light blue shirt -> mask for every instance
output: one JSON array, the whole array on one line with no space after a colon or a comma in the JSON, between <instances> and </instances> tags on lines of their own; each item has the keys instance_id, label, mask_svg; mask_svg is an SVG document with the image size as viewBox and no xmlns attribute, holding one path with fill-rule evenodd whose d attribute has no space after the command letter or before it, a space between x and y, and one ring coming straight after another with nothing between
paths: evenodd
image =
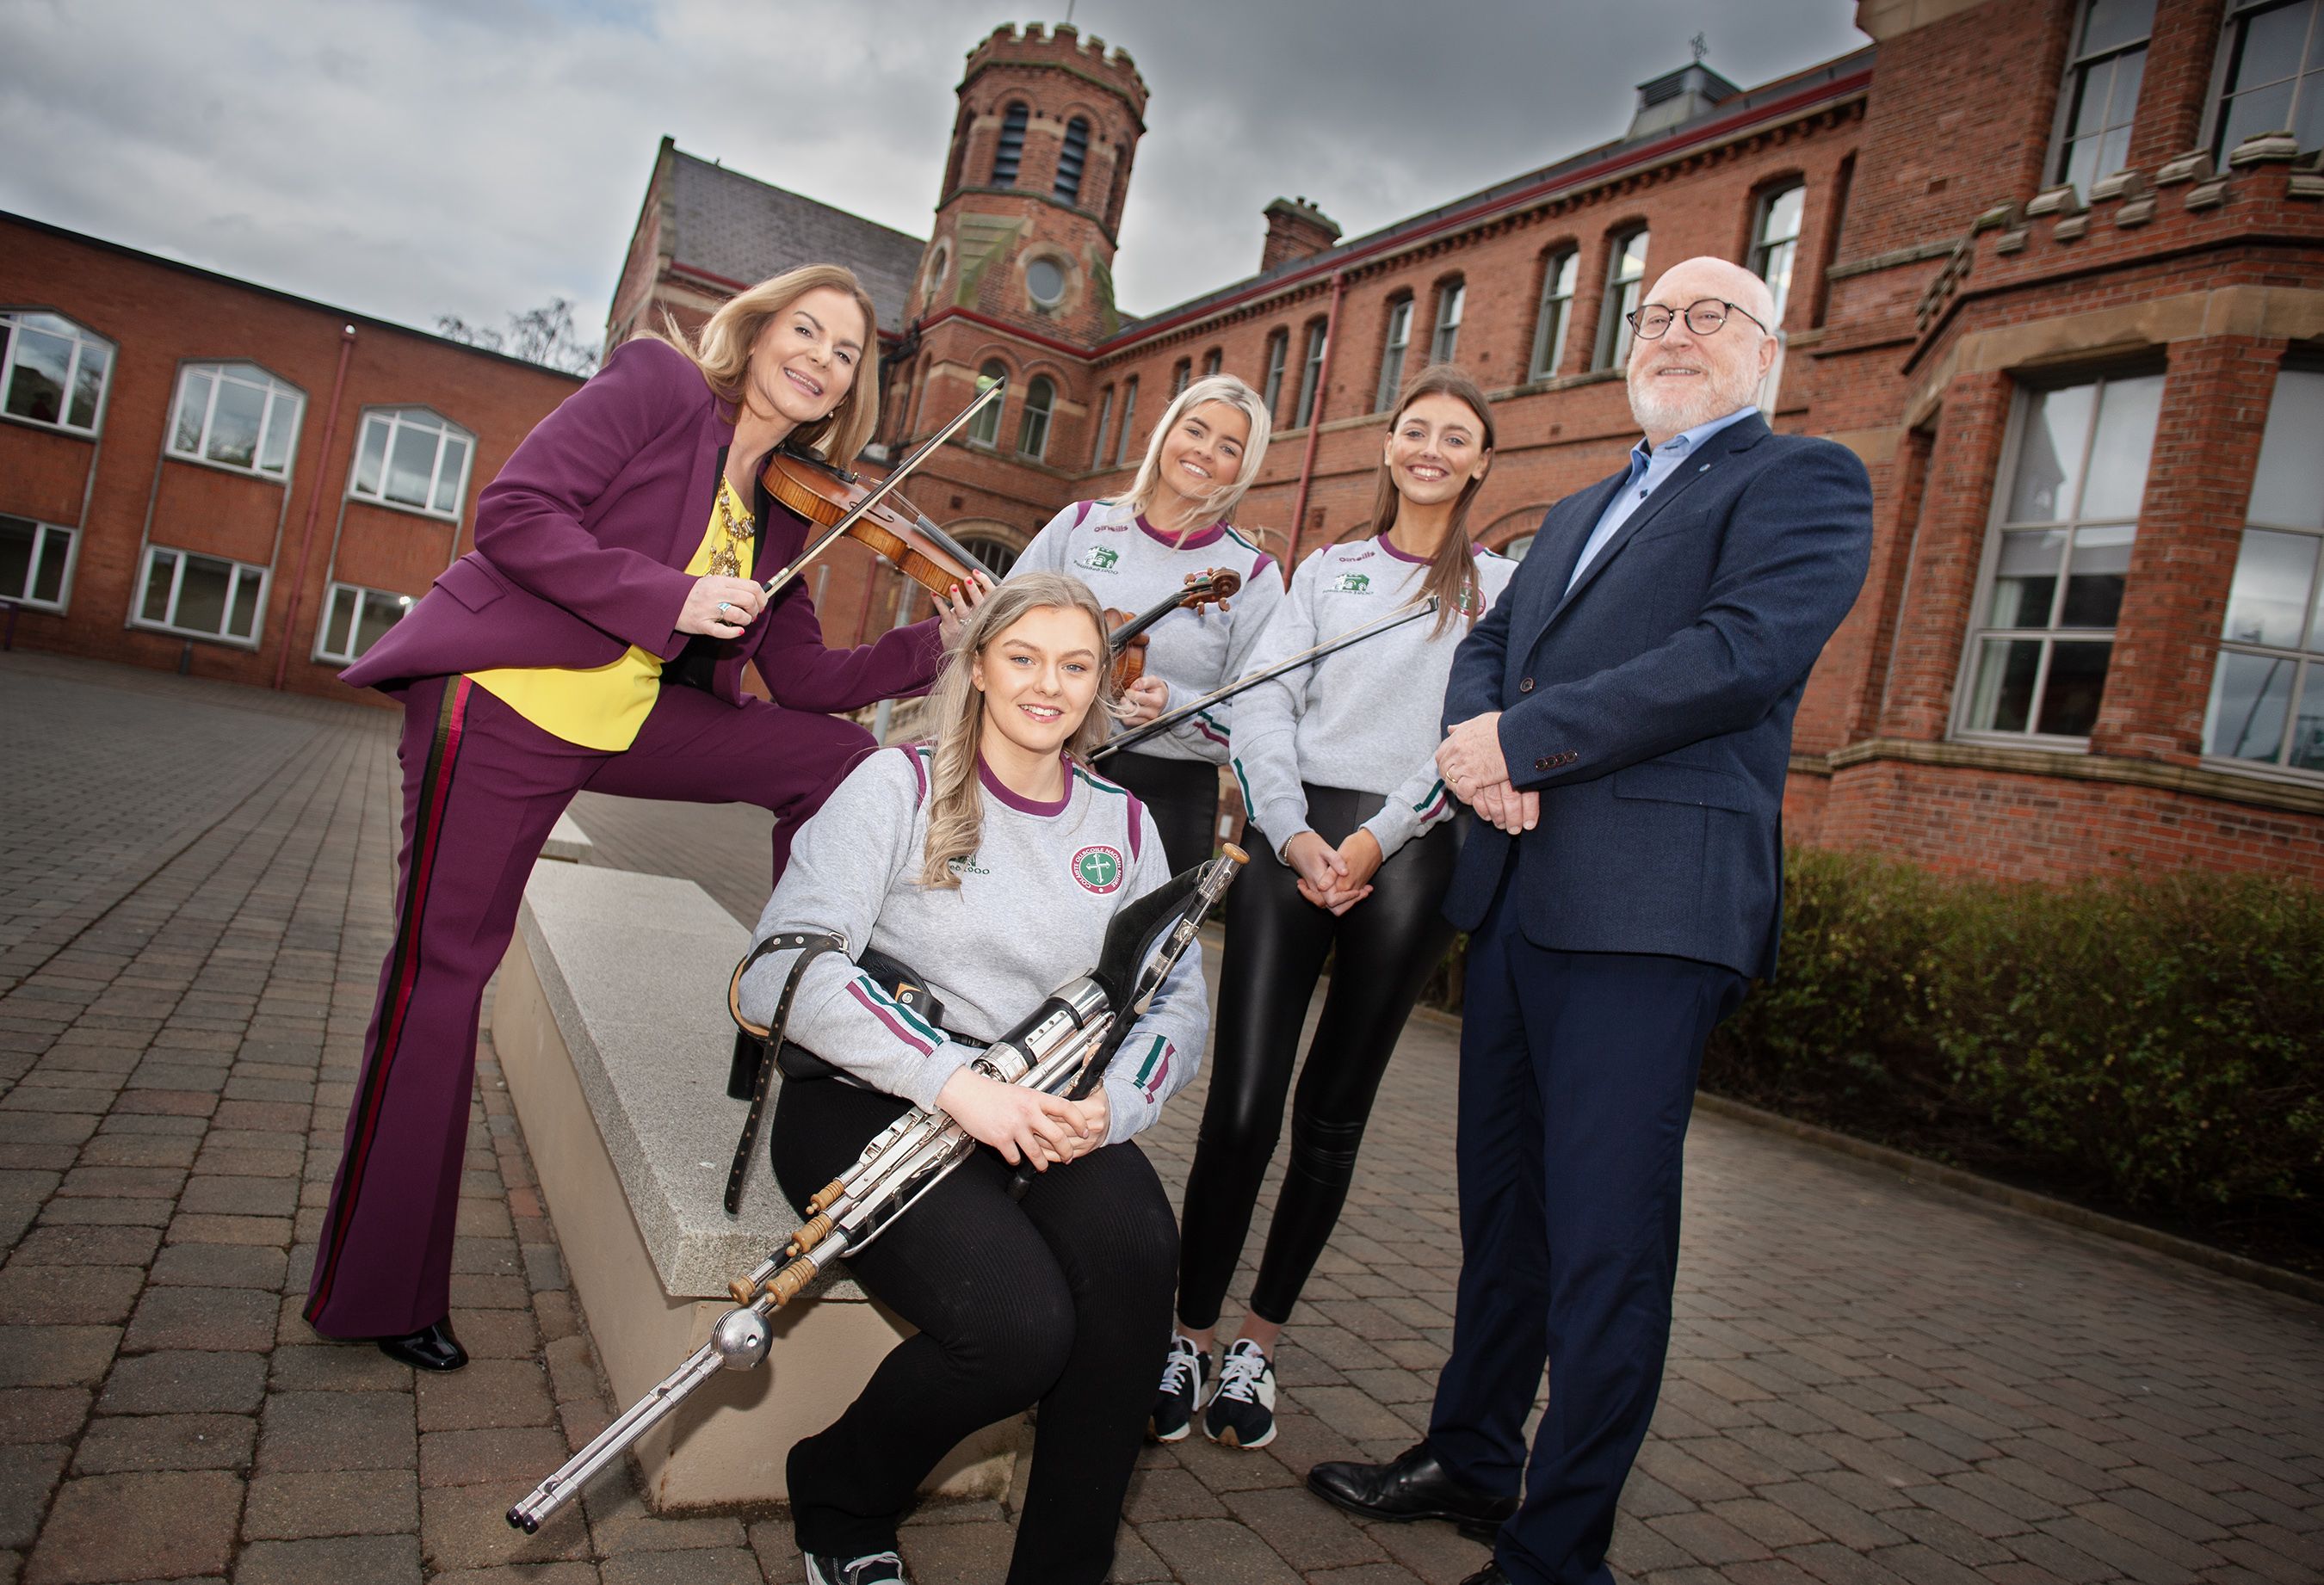
<instances>
[{"instance_id":1,"label":"light blue shirt","mask_svg":"<svg viewBox=\"0 0 2324 1585\"><path fill-rule=\"evenodd\" d=\"M1609 541L1640 505L1714 434L1759 410L1754 404L1747 406L1675 435L1659 447L1652 447L1643 439L1632 448L1628 476L1609 502L1585 543L1567 586L1569 592Z\"/></svg>"}]
</instances>

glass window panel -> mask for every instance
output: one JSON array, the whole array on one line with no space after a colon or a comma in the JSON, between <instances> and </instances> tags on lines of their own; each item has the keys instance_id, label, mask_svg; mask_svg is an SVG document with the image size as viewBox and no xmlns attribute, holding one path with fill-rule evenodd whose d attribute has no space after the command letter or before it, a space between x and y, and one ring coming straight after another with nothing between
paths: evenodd
<instances>
[{"instance_id":1,"label":"glass window panel","mask_svg":"<svg viewBox=\"0 0 2324 1585\"><path fill-rule=\"evenodd\" d=\"M187 556L175 602L168 620L174 626L211 633L224 632L235 572L234 564L208 558Z\"/></svg>"},{"instance_id":2,"label":"glass window panel","mask_svg":"<svg viewBox=\"0 0 2324 1585\"><path fill-rule=\"evenodd\" d=\"M168 621L169 604L177 558L175 552L155 549L149 556L146 590L141 611L141 619L148 622L161 622Z\"/></svg>"},{"instance_id":3,"label":"glass window panel","mask_svg":"<svg viewBox=\"0 0 2324 1585\"><path fill-rule=\"evenodd\" d=\"M2043 645L2039 640L1986 640L1981 646L1969 724L1972 730L2024 733L2031 715L2031 706Z\"/></svg>"},{"instance_id":4,"label":"glass window panel","mask_svg":"<svg viewBox=\"0 0 2324 1585\"><path fill-rule=\"evenodd\" d=\"M2135 518L2141 503L2164 382L2160 374L2135 379L2110 381L2105 384L2089 473L2078 515L2084 520Z\"/></svg>"},{"instance_id":5,"label":"glass window panel","mask_svg":"<svg viewBox=\"0 0 2324 1585\"><path fill-rule=\"evenodd\" d=\"M26 327L21 328L16 338L15 360L6 396L6 411L16 416L51 424L62 421L67 375L74 344L69 339Z\"/></svg>"},{"instance_id":6,"label":"glass window panel","mask_svg":"<svg viewBox=\"0 0 2324 1585\"><path fill-rule=\"evenodd\" d=\"M1800 234L1803 211L1804 189L1795 185L1777 194L1767 203L1763 236L1765 241L1772 243L1794 239Z\"/></svg>"},{"instance_id":7,"label":"glass window panel","mask_svg":"<svg viewBox=\"0 0 2324 1585\"><path fill-rule=\"evenodd\" d=\"M2069 516L2077 490L2096 387L2078 386L2034 393L2029 397L2007 516L2012 522L2055 521Z\"/></svg>"},{"instance_id":8,"label":"glass window panel","mask_svg":"<svg viewBox=\"0 0 2324 1585\"><path fill-rule=\"evenodd\" d=\"M2076 530L2065 594L2057 623L2061 628L2109 628L2115 625L2124 592L2135 534L2132 525L2112 525Z\"/></svg>"},{"instance_id":9,"label":"glass window panel","mask_svg":"<svg viewBox=\"0 0 2324 1585\"><path fill-rule=\"evenodd\" d=\"M2311 651L2324 653L2324 576L2319 577L2309 621L2306 646Z\"/></svg>"},{"instance_id":10,"label":"glass window panel","mask_svg":"<svg viewBox=\"0 0 2324 1585\"><path fill-rule=\"evenodd\" d=\"M263 584L263 577L256 569L242 568L236 570L232 618L228 629L233 635L246 638L254 635L260 594Z\"/></svg>"},{"instance_id":11,"label":"glass window panel","mask_svg":"<svg viewBox=\"0 0 2324 1585\"><path fill-rule=\"evenodd\" d=\"M2043 734L2087 737L2098 719L2112 645L2107 642L2060 642L2053 645L2036 730Z\"/></svg>"},{"instance_id":12,"label":"glass window panel","mask_svg":"<svg viewBox=\"0 0 2324 1585\"><path fill-rule=\"evenodd\" d=\"M459 506L468 453L468 443L459 437L447 435L445 438L433 504L435 511L449 513L456 512Z\"/></svg>"},{"instance_id":13,"label":"glass window panel","mask_svg":"<svg viewBox=\"0 0 2324 1585\"><path fill-rule=\"evenodd\" d=\"M409 604L409 598L364 590L362 596L359 622L355 631L351 654L358 659L382 636L399 621Z\"/></svg>"},{"instance_id":14,"label":"glass window panel","mask_svg":"<svg viewBox=\"0 0 2324 1585\"><path fill-rule=\"evenodd\" d=\"M214 378L204 370L189 373L183 382L171 445L172 449L189 455L198 455L201 433Z\"/></svg>"},{"instance_id":15,"label":"glass window panel","mask_svg":"<svg viewBox=\"0 0 2324 1585\"><path fill-rule=\"evenodd\" d=\"M1006 404L1004 398L986 406L971 420L966 429L966 438L989 446L996 443L1001 421L1001 410ZM996 361L988 363L980 369L980 377L985 382L1006 379L1006 367Z\"/></svg>"},{"instance_id":16,"label":"glass window panel","mask_svg":"<svg viewBox=\"0 0 2324 1585\"><path fill-rule=\"evenodd\" d=\"M2097 168L2102 151L2099 138L2094 133L2070 144L2060 180L2081 192L2088 192L2097 178Z\"/></svg>"},{"instance_id":17,"label":"glass window panel","mask_svg":"<svg viewBox=\"0 0 2324 1585\"><path fill-rule=\"evenodd\" d=\"M398 425L386 474L384 494L389 501L417 507L426 507L429 502L438 443L438 434L409 424Z\"/></svg>"},{"instance_id":18,"label":"glass window panel","mask_svg":"<svg viewBox=\"0 0 2324 1585\"><path fill-rule=\"evenodd\" d=\"M259 460L259 466L266 472L281 473L287 469L290 453L300 416L300 403L286 393L276 392L270 399L264 445Z\"/></svg>"},{"instance_id":19,"label":"glass window panel","mask_svg":"<svg viewBox=\"0 0 2324 1585\"><path fill-rule=\"evenodd\" d=\"M2092 165L2097 175L2094 180L2122 170L2127 163L2132 128L2126 124L2119 124L2107 131L2097 142L2098 157Z\"/></svg>"},{"instance_id":20,"label":"glass window panel","mask_svg":"<svg viewBox=\"0 0 2324 1585\"><path fill-rule=\"evenodd\" d=\"M77 428L95 429L105 378L109 370L110 351L95 342L85 342L81 345L79 362L74 374L72 396L69 421Z\"/></svg>"},{"instance_id":21,"label":"glass window panel","mask_svg":"<svg viewBox=\"0 0 2324 1585\"><path fill-rule=\"evenodd\" d=\"M2087 54L2110 49L2147 36L2151 30L2155 0L2091 0L2079 47L2080 53Z\"/></svg>"},{"instance_id":22,"label":"glass window panel","mask_svg":"<svg viewBox=\"0 0 2324 1585\"><path fill-rule=\"evenodd\" d=\"M2309 771L2324 770L2324 668L2307 666L2292 724L2289 758L2292 768Z\"/></svg>"},{"instance_id":23,"label":"glass window panel","mask_svg":"<svg viewBox=\"0 0 2324 1585\"><path fill-rule=\"evenodd\" d=\"M2312 21L2309 32L2309 42L2306 64L2311 69L2324 66L2324 28ZM2306 7L2313 19L2318 10L2317 0L2310 0Z\"/></svg>"},{"instance_id":24,"label":"glass window panel","mask_svg":"<svg viewBox=\"0 0 2324 1585\"><path fill-rule=\"evenodd\" d=\"M1121 415L1121 429L1115 460L1117 467L1126 463L1131 444L1138 391L1138 379L1133 376L1125 382Z\"/></svg>"},{"instance_id":25,"label":"glass window panel","mask_svg":"<svg viewBox=\"0 0 2324 1585\"><path fill-rule=\"evenodd\" d=\"M2304 152L2324 147L2324 74L2311 72L2302 78L2298 88L2292 129L2301 150Z\"/></svg>"},{"instance_id":26,"label":"glass window panel","mask_svg":"<svg viewBox=\"0 0 2324 1585\"><path fill-rule=\"evenodd\" d=\"M391 420L382 414L367 417L356 464L355 487L357 493L375 496L380 495L386 452L392 426Z\"/></svg>"},{"instance_id":27,"label":"glass window panel","mask_svg":"<svg viewBox=\"0 0 2324 1585\"><path fill-rule=\"evenodd\" d=\"M2218 658L2209 704L2205 752L2212 756L2273 763L2279 760L2298 663L2286 659L2224 652Z\"/></svg>"},{"instance_id":28,"label":"glass window panel","mask_svg":"<svg viewBox=\"0 0 2324 1585\"><path fill-rule=\"evenodd\" d=\"M2235 89L2271 83L2296 72L2305 50L2312 5L2294 4L2252 14L2245 23L2244 43L2237 56Z\"/></svg>"},{"instance_id":29,"label":"glass window panel","mask_svg":"<svg viewBox=\"0 0 2324 1585\"><path fill-rule=\"evenodd\" d=\"M50 526L42 530L42 543L33 576L32 599L48 604L61 603L63 581L72 541L70 533Z\"/></svg>"},{"instance_id":30,"label":"glass window panel","mask_svg":"<svg viewBox=\"0 0 2324 1585\"><path fill-rule=\"evenodd\" d=\"M27 327L69 337L75 335L78 328L73 322L60 315L43 312L35 312L20 316L20 322Z\"/></svg>"},{"instance_id":31,"label":"glass window panel","mask_svg":"<svg viewBox=\"0 0 2324 1585\"><path fill-rule=\"evenodd\" d=\"M360 591L342 585L333 587L328 612L323 628L319 652L327 656L343 656L350 654L350 636L356 614Z\"/></svg>"},{"instance_id":32,"label":"glass window panel","mask_svg":"<svg viewBox=\"0 0 2324 1585\"><path fill-rule=\"evenodd\" d=\"M2246 139L2257 134L2290 129L2294 82L2286 80L2236 96L2230 100L2224 123L2219 152L2223 158Z\"/></svg>"},{"instance_id":33,"label":"glass window panel","mask_svg":"<svg viewBox=\"0 0 2324 1585\"><path fill-rule=\"evenodd\" d=\"M2107 122L2107 126L2126 131L2135 118L2136 107L2147 51L2140 49L2126 51L2114 60ZM2107 168L2105 175L2123 167L2116 165Z\"/></svg>"},{"instance_id":34,"label":"glass window panel","mask_svg":"<svg viewBox=\"0 0 2324 1585\"><path fill-rule=\"evenodd\" d=\"M2059 571L2067 537L2064 530L2005 532L1986 625L1997 628L2042 628L2049 626Z\"/></svg>"},{"instance_id":35,"label":"glass window panel","mask_svg":"<svg viewBox=\"0 0 2324 1585\"><path fill-rule=\"evenodd\" d=\"M202 455L211 461L248 468L256 465L267 401L265 390L235 380L220 380Z\"/></svg>"},{"instance_id":36,"label":"glass window panel","mask_svg":"<svg viewBox=\"0 0 2324 1585\"><path fill-rule=\"evenodd\" d=\"M1528 534L1517 537L1501 548L1500 554L1514 561L1522 561L1533 544L1536 536Z\"/></svg>"},{"instance_id":37,"label":"glass window panel","mask_svg":"<svg viewBox=\"0 0 2324 1585\"><path fill-rule=\"evenodd\" d=\"M2228 641L2290 649L2299 646L2320 541L2313 537L2249 529L2244 531L2221 636Z\"/></svg>"},{"instance_id":38,"label":"glass window panel","mask_svg":"<svg viewBox=\"0 0 2324 1585\"><path fill-rule=\"evenodd\" d=\"M33 562L41 530L38 525L25 519L0 518L0 597L23 598L30 591Z\"/></svg>"},{"instance_id":39,"label":"glass window panel","mask_svg":"<svg viewBox=\"0 0 2324 1585\"><path fill-rule=\"evenodd\" d=\"M2248 516L2251 521L2324 529L2324 373L2288 369L2278 373L2255 478Z\"/></svg>"}]
</instances>

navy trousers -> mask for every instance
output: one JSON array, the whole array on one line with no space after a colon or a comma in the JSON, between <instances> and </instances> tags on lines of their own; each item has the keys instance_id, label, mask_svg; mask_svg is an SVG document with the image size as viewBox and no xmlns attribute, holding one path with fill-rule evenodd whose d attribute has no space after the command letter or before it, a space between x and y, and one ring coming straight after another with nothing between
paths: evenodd
<instances>
[{"instance_id":1,"label":"navy trousers","mask_svg":"<svg viewBox=\"0 0 2324 1585\"><path fill-rule=\"evenodd\" d=\"M1462 1254L1453 1344L1434 1401L1427 1442L1448 1471L1474 1488L1503 1496L1524 1493L1519 1510L1499 1533L1496 1558L1517 1585L1608 1585L1605 1560L1621 1490L1655 1407L1669 1336L1679 1234L1683 1142L1703 1046L1715 1025L1739 1003L1748 981L1733 969L1681 957L1544 950L1525 940L1505 891L1469 942L1459 1088L1457 1154ZM1521 1433L1546 1366L1550 1398L1528 1458Z\"/></svg>"}]
</instances>

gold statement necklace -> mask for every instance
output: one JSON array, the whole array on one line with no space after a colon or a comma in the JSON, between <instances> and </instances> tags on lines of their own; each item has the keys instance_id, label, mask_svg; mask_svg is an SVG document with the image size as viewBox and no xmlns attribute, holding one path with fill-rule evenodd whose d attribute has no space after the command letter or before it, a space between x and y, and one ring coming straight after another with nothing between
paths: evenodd
<instances>
[{"instance_id":1,"label":"gold statement necklace","mask_svg":"<svg viewBox=\"0 0 2324 1585\"><path fill-rule=\"evenodd\" d=\"M730 482L722 475L715 501L715 508L722 537L714 547L708 575L733 577L744 576L742 548L749 546L755 533L755 516L740 503Z\"/></svg>"}]
</instances>

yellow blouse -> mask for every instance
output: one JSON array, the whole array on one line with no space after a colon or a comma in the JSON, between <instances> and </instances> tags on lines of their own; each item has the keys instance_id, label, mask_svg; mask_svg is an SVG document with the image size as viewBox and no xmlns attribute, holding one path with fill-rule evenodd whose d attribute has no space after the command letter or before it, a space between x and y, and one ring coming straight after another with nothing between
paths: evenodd
<instances>
[{"instance_id":1,"label":"yellow blouse","mask_svg":"<svg viewBox=\"0 0 2324 1585\"><path fill-rule=\"evenodd\" d=\"M467 676L533 724L568 742L601 751L622 751L631 747L657 700L663 660L647 650L632 645L624 655L602 667L591 668L513 668L480 670ZM696 577L710 572L715 555L727 539L726 516L747 527L752 518L723 477L704 536L684 571Z\"/></svg>"}]
</instances>

